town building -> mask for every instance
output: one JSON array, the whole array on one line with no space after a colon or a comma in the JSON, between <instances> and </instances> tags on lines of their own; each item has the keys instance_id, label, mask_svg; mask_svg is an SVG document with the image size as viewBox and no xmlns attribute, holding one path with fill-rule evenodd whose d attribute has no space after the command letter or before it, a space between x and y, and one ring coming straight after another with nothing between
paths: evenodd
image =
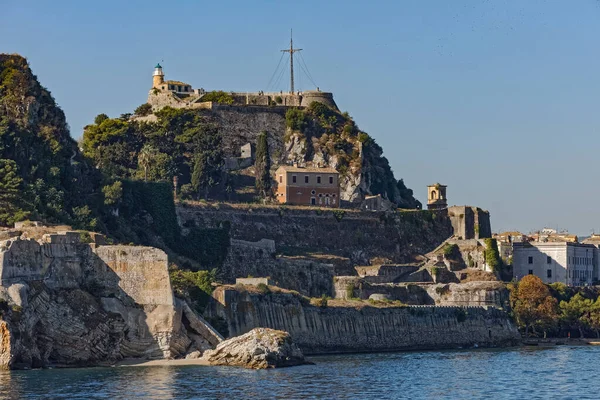
<instances>
[{"instance_id":1,"label":"town building","mask_svg":"<svg viewBox=\"0 0 600 400\"><path fill-rule=\"evenodd\" d=\"M546 242L513 242L513 275L518 281L526 275L536 275L545 283L561 282L570 286L580 286L589 285L598 280L598 249L595 245L566 241L550 241Z\"/></svg>"},{"instance_id":2,"label":"town building","mask_svg":"<svg viewBox=\"0 0 600 400\"><path fill-rule=\"evenodd\" d=\"M504 261L508 263L512 259L513 251L513 243L518 243L530 241L530 239L528 236L517 231L508 231L506 232L498 233L491 236L496 240L500 256Z\"/></svg>"},{"instance_id":3,"label":"town building","mask_svg":"<svg viewBox=\"0 0 600 400\"><path fill-rule=\"evenodd\" d=\"M446 190L447 186L437 183L428 186L427 206L429 210L435 210L444 209L448 206L446 194Z\"/></svg>"},{"instance_id":4,"label":"town building","mask_svg":"<svg viewBox=\"0 0 600 400\"><path fill-rule=\"evenodd\" d=\"M330 207L339 207L340 196L339 179L339 174L335 169L331 168L304 167L292 166L282 166L277 169L276 174L277 189L276 194L278 202L287 204L304 205L312 205Z\"/></svg>"}]
</instances>

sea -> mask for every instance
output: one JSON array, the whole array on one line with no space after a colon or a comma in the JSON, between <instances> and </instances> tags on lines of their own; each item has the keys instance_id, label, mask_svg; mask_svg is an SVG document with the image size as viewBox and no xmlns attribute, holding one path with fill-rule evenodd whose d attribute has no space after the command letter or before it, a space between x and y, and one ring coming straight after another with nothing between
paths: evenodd
<instances>
[{"instance_id":1,"label":"sea","mask_svg":"<svg viewBox=\"0 0 600 400\"><path fill-rule=\"evenodd\" d=\"M5 399L337 399L600 399L600 346L557 346L552 348L524 347L505 349L483 349L335 355L308 357L315 365L258 371L232 367L183 366L127 366L102 368L50 369L0 372L0 398Z\"/></svg>"}]
</instances>

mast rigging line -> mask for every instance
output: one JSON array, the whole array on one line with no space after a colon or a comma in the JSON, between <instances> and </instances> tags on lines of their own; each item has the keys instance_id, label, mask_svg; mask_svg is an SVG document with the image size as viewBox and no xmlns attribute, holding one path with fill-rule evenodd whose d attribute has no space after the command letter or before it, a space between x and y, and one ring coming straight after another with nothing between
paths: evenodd
<instances>
[{"instance_id":1,"label":"mast rigging line","mask_svg":"<svg viewBox=\"0 0 600 400\"><path fill-rule=\"evenodd\" d=\"M301 68L305 73L308 78L315 87L318 87L308 69L308 67L301 54L300 52L300 61L302 61L298 64L302 67Z\"/></svg>"},{"instance_id":2,"label":"mast rigging line","mask_svg":"<svg viewBox=\"0 0 600 400\"><path fill-rule=\"evenodd\" d=\"M279 86L283 77L284 76L286 71L289 64L289 58L284 68L281 69L281 71L273 85L273 90L276 90Z\"/></svg>"},{"instance_id":3,"label":"mast rigging line","mask_svg":"<svg viewBox=\"0 0 600 400\"><path fill-rule=\"evenodd\" d=\"M284 56L285 56L285 53L282 53L282 54L276 68L271 77L266 87L267 87L267 91L270 86L271 82L272 84L273 79L278 71L278 70L280 66Z\"/></svg>"}]
</instances>

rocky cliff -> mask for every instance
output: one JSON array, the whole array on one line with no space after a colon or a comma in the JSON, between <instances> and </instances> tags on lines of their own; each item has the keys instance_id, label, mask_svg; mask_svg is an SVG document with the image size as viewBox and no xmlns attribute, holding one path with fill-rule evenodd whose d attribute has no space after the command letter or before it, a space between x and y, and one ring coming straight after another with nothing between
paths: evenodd
<instances>
[{"instance_id":1,"label":"rocky cliff","mask_svg":"<svg viewBox=\"0 0 600 400\"><path fill-rule=\"evenodd\" d=\"M103 246L81 243L79 232L66 232L62 234L47 234L40 240L16 237L0 242L0 368L23 368L53 366L82 366L115 361L125 358L172 358L182 356L191 351L203 351L220 343L221 337L186 305L173 296L167 268L167 255L159 249L135 246Z\"/></svg>"},{"instance_id":2,"label":"rocky cliff","mask_svg":"<svg viewBox=\"0 0 600 400\"><path fill-rule=\"evenodd\" d=\"M305 354L340 352L380 351L416 349L451 348L473 346L495 346L516 344L520 338L517 329L505 312L495 308L473 307L445 307L415 306L411 307L335 306L316 307L309 304L300 297L291 293L255 293L228 286L216 288L213 295L215 300L210 308L213 314L226 319L231 336L242 334L256 327L266 327L287 331Z\"/></svg>"}]
</instances>

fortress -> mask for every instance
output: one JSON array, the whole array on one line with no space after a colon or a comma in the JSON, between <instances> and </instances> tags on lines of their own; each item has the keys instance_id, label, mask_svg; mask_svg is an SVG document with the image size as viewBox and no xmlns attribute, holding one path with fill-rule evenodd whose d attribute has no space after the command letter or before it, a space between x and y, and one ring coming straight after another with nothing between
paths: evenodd
<instances>
[{"instance_id":1,"label":"fortress","mask_svg":"<svg viewBox=\"0 0 600 400\"><path fill-rule=\"evenodd\" d=\"M175 108L195 108L212 109L221 103L212 101L208 95L214 92L207 92L202 88L193 90L192 85L179 81L164 79L165 75L161 65L157 63L153 75L153 84L148 97L148 102L155 111L167 106ZM225 105L234 106L258 106L289 107L307 107L313 102L320 102L338 111L332 92L323 92L318 90L291 92L225 92L229 100Z\"/></svg>"}]
</instances>

